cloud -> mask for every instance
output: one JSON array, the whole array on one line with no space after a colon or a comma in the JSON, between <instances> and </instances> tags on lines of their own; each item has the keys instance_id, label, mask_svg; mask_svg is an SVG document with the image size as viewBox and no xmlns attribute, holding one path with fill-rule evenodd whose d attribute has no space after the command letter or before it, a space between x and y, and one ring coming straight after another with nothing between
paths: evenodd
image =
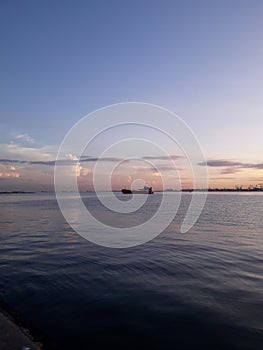
<instances>
[{"instance_id":1,"label":"cloud","mask_svg":"<svg viewBox=\"0 0 263 350\"><path fill-rule=\"evenodd\" d=\"M48 166L61 165L73 165L84 162L92 162L103 161L114 162L119 161L119 158L96 158L90 157L92 158L76 160L74 159L70 159L50 160L45 161L43 160L39 160L29 161L13 159L0 159L0 163L9 163L7 164L14 163L22 164L37 165L44 165Z\"/></svg>"},{"instance_id":2,"label":"cloud","mask_svg":"<svg viewBox=\"0 0 263 350\"><path fill-rule=\"evenodd\" d=\"M172 155L168 156L146 156L142 157L142 159L149 160L175 160L183 158L185 158L185 157L177 155Z\"/></svg>"},{"instance_id":3,"label":"cloud","mask_svg":"<svg viewBox=\"0 0 263 350\"><path fill-rule=\"evenodd\" d=\"M237 167L227 167L229 168L222 169L221 172L222 175L233 174L237 173L237 172L241 171L241 169Z\"/></svg>"},{"instance_id":4,"label":"cloud","mask_svg":"<svg viewBox=\"0 0 263 350\"><path fill-rule=\"evenodd\" d=\"M31 161L27 162L28 164L37 165L43 165L54 166L56 162L55 160L50 160L52 161ZM72 164L72 161L68 160L66 160L62 163Z\"/></svg>"},{"instance_id":5,"label":"cloud","mask_svg":"<svg viewBox=\"0 0 263 350\"><path fill-rule=\"evenodd\" d=\"M20 140L30 144L34 144L35 142L35 140L29 135L25 133L21 134L16 135L15 139L18 140Z\"/></svg>"},{"instance_id":6,"label":"cloud","mask_svg":"<svg viewBox=\"0 0 263 350\"><path fill-rule=\"evenodd\" d=\"M182 170L182 169L174 165L156 165L156 168L160 171L177 171Z\"/></svg>"},{"instance_id":7,"label":"cloud","mask_svg":"<svg viewBox=\"0 0 263 350\"><path fill-rule=\"evenodd\" d=\"M86 168L80 167L80 175L78 176L85 177L86 177L91 174L91 170Z\"/></svg>"},{"instance_id":8,"label":"cloud","mask_svg":"<svg viewBox=\"0 0 263 350\"><path fill-rule=\"evenodd\" d=\"M169 156L145 156L132 159L128 159L115 157L98 157L82 156L80 157L80 161L91 162L101 161L118 162L128 162L134 160L174 160L184 158L183 156L176 155L173 155Z\"/></svg>"},{"instance_id":9,"label":"cloud","mask_svg":"<svg viewBox=\"0 0 263 350\"><path fill-rule=\"evenodd\" d=\"M8 173L4 172L0 172L0 178L19 178L20 176L20 174L18 173L14 173L12 172Z\"/></svg>"},{"instance_id":10,"label":"cloud","mask_svg":"<svg viewBox=\"0 0 263 350\"><path fill-rule=\"evenodd\" d=\"M4 143L0 144L1 156L2 159L4 159L15 162L15 160L25 162L30 161L35 159L38 160L45 161L54 159L57 152L57 146L48 145L43 147L25 147L21 145L12 142L8 144Z\"/></svg>"},{"instance_id":11,"label":"cloud","mask_svg":"<svg viewBox=\"0 0 263 350\"><path fill-rule=\"evenodd\" d=\"M15 163L24 164L41 165L54 166L55 164L60 165L73 165L79 163L92 162L96 162L100 161L105 162L128 162L131 160L115 157L94 157L84 156L86 157L81 156L79 161L77 157L71 155L67 155L67 158L58 160L28 160L10 159L6 158L0 159L0 163ZM157 157L149 156L151 157L146 157L138 158L138 160L143 159L169 160L171 160L171 158L169 157ZM175 170L175 166L165 165L162 164L157 167L163 170ZM171 156L174 157L176 156Z\"/></svg>"},{"instance_id":12,"label":"cloud","mask_svg":"<svg viewBox=\"0 0 263 350\"><path fill-rule=\"evenodd\" d=\"M260 164L256 164L251 166L252 168L262 170L263 168L263 163L258 163Z\"/></svg>"},{"instance_id":13,"label":"cloud","mask_svg":"<svg viewBox=\"0 0 263 350\"><path fill-rule=\"evenodd\" d=\"M82 161L91 162L95 162L101 160L111 162L117 162L121 161L123 162L127 162L131 161L135 159L140 160L174 160L178 159L185 158L185 157L173 154L169 156L150 156L136 157L131 159L127 158L129 159L114 157L96 157L86 156L84 155L80 156L80 160Z\"/></svg>"},{"instance_id":14,"label":"cloud","mask_svg":"<svg viewBox=\"0 0 263 350\"><path fill-rule=\"evenodd\" d=\"M79 163L113 162L114 163L127 163L131 162L136 159L129 159L118 157L113 156L103 157L99 157L86 155L82 155L80 158L73 154L69 153L66 155L64 159L57 160L55 159L57 152L57 146L53 145L48 145L44 147L33 147L32 145L28 147L12 142L8 144L4 143L0 144L1 154L0 164L22 164L50 166L59 165L73 165ZM156 160L163 161L169 161L177 159L184 158L183 156L173 154L165 156L161 155L153 156L146 155L141 157L138 157L137 160L148 161L146 160L152 161ZM16 140L25 140L32 144L34 140L26 133L16 135ZM164 166L166 164L161 164Z\"/></svg>"},{"instance_id":15,"label":"cloud","mask_svg":"<svg viewBox=\"0 0 263 350\"><path fill-rule=\"evenodd\" d=\"M26 161L19 160L9 159L0 159L0 163L4 164L5 163L14 163L25 164L28 162Z\"/></svg>"},{"instance_id":16,"label":"cloud","mask_svg":"<svg viewBox=\"0 0 263 350\"><path fill-rule=\"evenodd\" d=\"M217 160L213 159L215 160L208 160L207 162L199 163L197 165L204 166L212 167L225 168L221 170L221 174L234 174L244 169L250 169L263 170L263 163L251 163L235 161L220 159L222 160Z\"/></svg>"},{"instance_id":17,"label":"cloud","mask_svg":"<svg viewBox=\"0 0 263 350\"><path fill-rule=\"evenodd\" d=\"M95 162L99 161L114 162L119 162L126 161L126 160L122 158L112 157L91 157L87 156L85 157L81 156L79 162Z\"/></svg>"},{"instance_id":18,"label":"cloud","mask_svg":"<svg viewBox=\"0 0 263 350\"><path fill-rule=\"evenodd\" d=\"M55 160L49 161L27 161L23 160L9 159L0 159L0 163L3 164L10 164L14 163L15 164L25 164L42 165L55 165L56 161Z\"/></svg>"},{"instance_id":19,"label":"cloud","mask_svg":"<svg viewBox=\"0 0 263 350\"><path fill-rule=\"evenodd\" d=\"M210 177L210 180L222 180L222 177ZM232 180L236 178L230 177L224 177L223 180Z\"/></svg>"},{"instance_id":20,"label":"cloud","mask_svg":"<svg viewBox=\"0 0 263 350\"><path fill-rule=\"evenodd\" d=\"M198 165L204 166L217 167L221 167L236 166L240 166L244 163L238 162L237 162L226 160L208 160L207 162L199 163Z\"/></svg>"},{"instance_id":21,"label":"cloud","mask_svg":"<svg viewBox=\"0 0 263 350\"><path fill-rule=\"evenodd\" d=\"M11 166L8 170L8 167L6 166L2 166L5 168L1 169L0 170L0 177L1 179L14 178L20 178L20 176L19 172L16 171L15 167Z\"/></svg>"},{"instance_id":22,"label":"cloud","mask_svg":"<svg viewBox=\"0 0 263 350\"><path fill-rule=\"evenodd\" d=\"M175 171L183 170L171 165L155 165L157 166L145 167L136 167L136 171L139 172L145 172L149 171L153 173L159 172L163 172L168 171L168 172Z\"/></svg>"}]
</instances>

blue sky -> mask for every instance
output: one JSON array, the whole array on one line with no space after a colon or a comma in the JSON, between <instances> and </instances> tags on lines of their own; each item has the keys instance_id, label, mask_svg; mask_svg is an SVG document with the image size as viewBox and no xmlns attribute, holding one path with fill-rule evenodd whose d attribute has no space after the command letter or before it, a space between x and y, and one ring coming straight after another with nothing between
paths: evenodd
<instances>
[{"instance_id":1,"label":"blue sky","mask_svg":"<svg viewBox=\"0 0 263 350\"><path fill-rule=\"evenodd\" d=\"M82 117L96 109L114 103L129 101L138 101L156 104L172 110L188 123L199 139L208 159L237 161L249 164L260 164L262 160L263 139L261 135L263 124L262 88L263 74L262 64L263 58L263 2L258 0L192 1L2 1L0 5L0 31L1 41L0 72L1 80L0 84L1 100L0 109L1 145L0 158L10 159L45 160L54 158L57 148L68 129ZM34 170L40 187L44 180L43 169L17 169L19 177L6 176L14 165L5 163L0 170L2 187L18 186L17 181L25 186ZM234 170L231 182L224 174L221 183L222 167L211 167L212 177L218 178L219 184L239 182L261 182L262 170L241 170L238 175ZM52 176L49 169L50 180Z\"/></svg>"}]
</instances>

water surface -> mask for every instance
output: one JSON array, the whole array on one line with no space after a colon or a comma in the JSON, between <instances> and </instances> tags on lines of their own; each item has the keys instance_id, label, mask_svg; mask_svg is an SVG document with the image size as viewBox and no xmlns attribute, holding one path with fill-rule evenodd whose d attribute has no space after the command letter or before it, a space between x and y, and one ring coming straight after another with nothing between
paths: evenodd
<instances>
[{"instance_id":1,"label":"water surface","mask_svg":"<svg viewBox=\"0 0 263 350\"><path fill-rule=\"evenodd\" d=\"M256 349L261 350L263 342L263 256L262 252L263 234L263 194L221 194L209 193L205 208L196 225L186 234L180 233L179 228L191 196L184 193L179 212L169 227L157 238L143 245L126 249L112 249L98 246L88 242L74 232L65 221L59 209L54 195L47 194L21 195L0 195L0 299L15 309L42 334L47 349L104 349L112 346L116 349ZM96 216L107 218L106 212L92 193L83 195L83 200ZM131 220L140 220L148 215L147 206ZM153 211L161 193L151 196Z\"/></svg>"}]
</instances>

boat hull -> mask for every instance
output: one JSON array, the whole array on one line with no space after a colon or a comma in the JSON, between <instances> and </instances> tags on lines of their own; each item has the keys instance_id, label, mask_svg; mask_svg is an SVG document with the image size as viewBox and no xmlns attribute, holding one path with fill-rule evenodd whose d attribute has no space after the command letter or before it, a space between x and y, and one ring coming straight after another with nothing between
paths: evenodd
<instances>
[{"instance_id":1,"label":"boat hull","mask_svg":"<svg viewBox=\"0 0 263 350\"><path fill-rule=\"evenodd\" d=\"M123 189L120 191L124 194L153 194L153 191L151 189L143 190L135 190Z\"/></svg>"},{"instance_id":2,"label":"boat hull","mask_svg":"<svg viewBox=\"0 0 263 350\"><path fill-rule=\"evenodd\" d=\"M123 189L121 190L123 194L132 194L132 191L131 190Z\"/></svg>"}]
</instances>

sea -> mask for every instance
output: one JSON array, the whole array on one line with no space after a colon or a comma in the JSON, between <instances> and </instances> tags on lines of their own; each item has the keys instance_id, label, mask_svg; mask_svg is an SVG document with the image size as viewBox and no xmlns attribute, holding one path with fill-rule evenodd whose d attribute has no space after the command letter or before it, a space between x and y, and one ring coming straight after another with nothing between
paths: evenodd
<instances>
[{"instance_id":1,"label":"sea","mask_svg":"<svg viewBox=\"0 0 263 350\"><path fill-rule=\"evenodd\" d=\"M187 233L181 233L180 226L191 199L192 193L183 193L179 209L169 226L155 238L143 244L128 248L118 249L101 246L88 241L76 233L61 214L55 195L47 193L29 194L0 194L0 302L16 312L33 333L44 345L43 349L142 349L146 350L165 349L198 349L263 350L263 193L208 193L205 206L195 225ZM106 211L94 193L82 194L83 203L99 218L103 217ZM132 217L139 222L152 210L156 213L156 205L160 203L161 193L155 193ZM169 193L171 200L178 198L176 193ZM117 228L119 220L117 215L113 216ZM107 218L112 215L107 209Z\"/></svg>"}]
</instances>

